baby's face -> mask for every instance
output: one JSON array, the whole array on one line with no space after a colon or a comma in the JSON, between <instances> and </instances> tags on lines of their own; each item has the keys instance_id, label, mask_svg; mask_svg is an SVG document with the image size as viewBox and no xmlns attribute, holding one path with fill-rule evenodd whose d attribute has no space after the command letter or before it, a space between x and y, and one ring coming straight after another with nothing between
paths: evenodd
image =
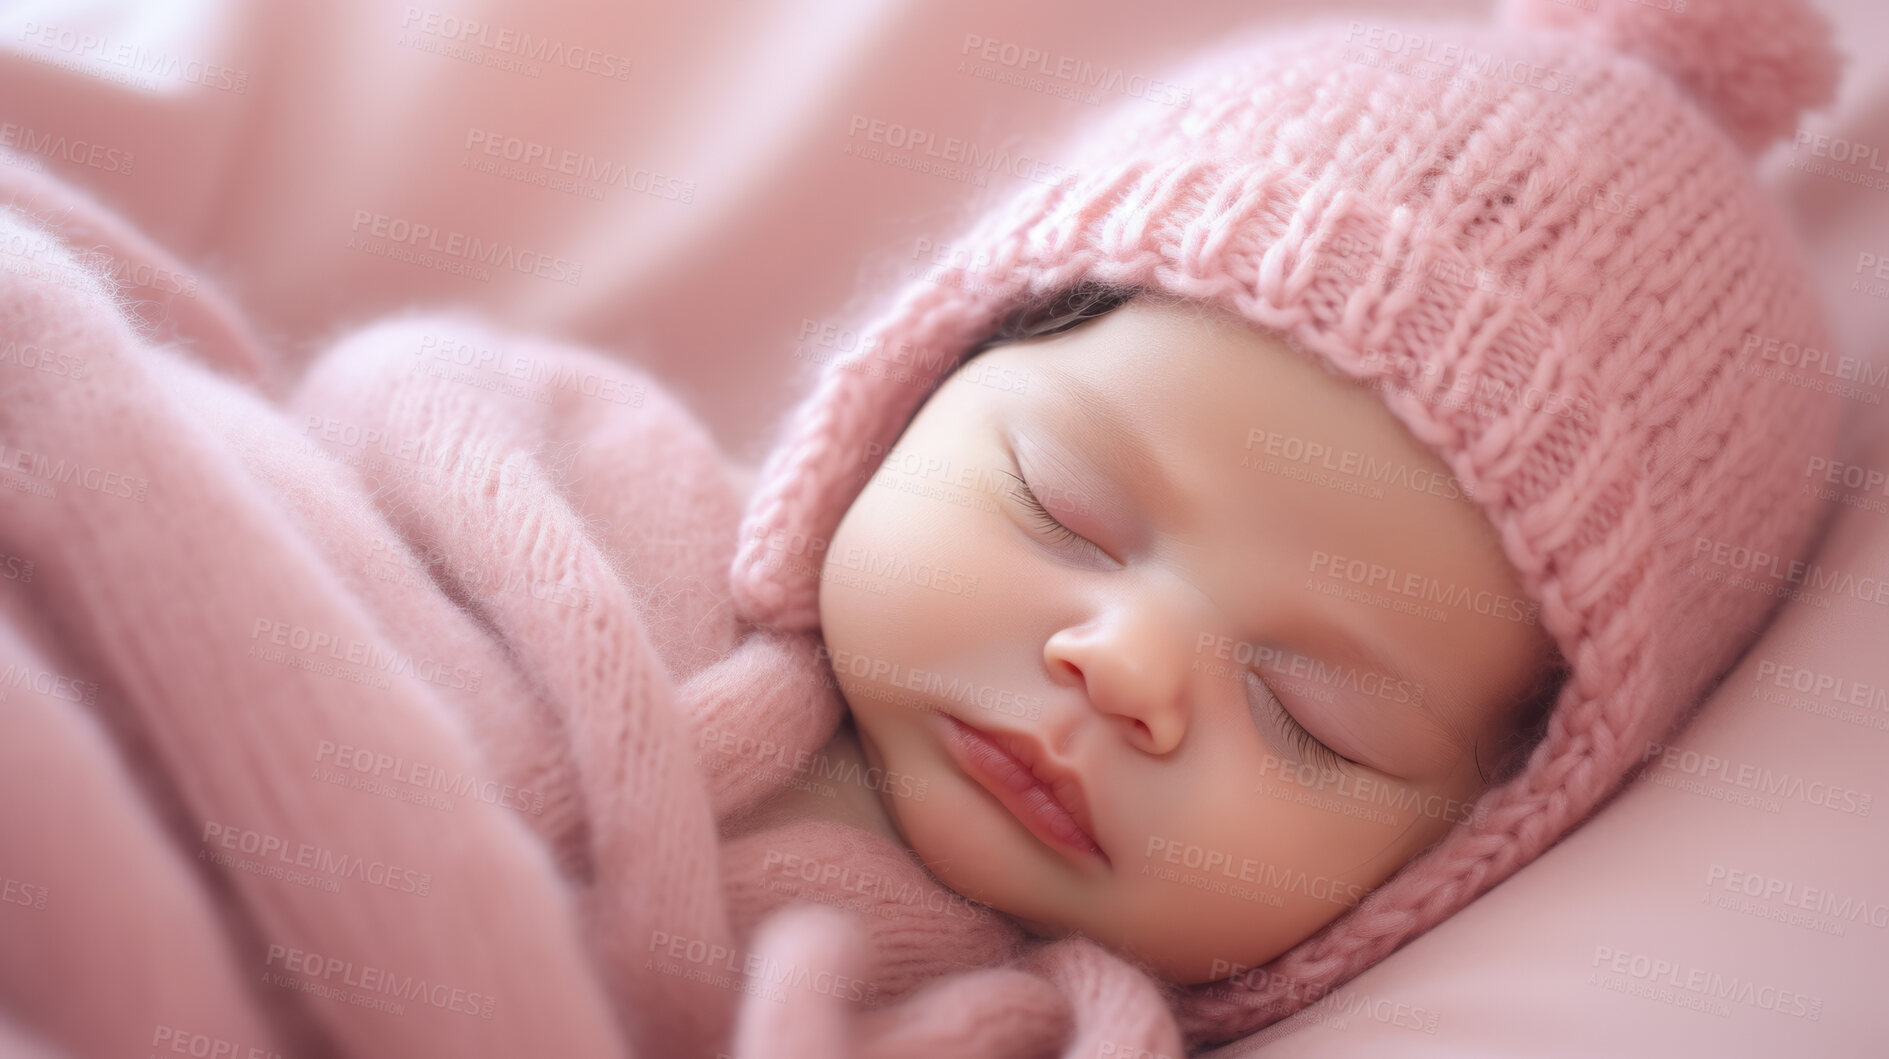
<instances>
[{"instance_id":1,"label":"baby's face","mask_svg":"<svg viewBox=\"0 0 1889 1059\"><path fill-rule=\"evenodd\" d=\"M826 555L820 599L822 631L870 763L900 778L878 786L893 824L941 882L1052 937L1077 931L1148 962L1176 982L1205 982L1266 961L1325 925L1465 815L1482 786L1471 745L1492 772L1496 743L1513 729L1514 704L1552 648L1484 514L1375 397L1227 315L1137 301L1070 332L994 348L971 360L928 400L845 516ZM985 745L959 743L964 724L1062 774L1043 784ZM980 782L976 760L997 770Z\"/></svg>"}]
</instances>

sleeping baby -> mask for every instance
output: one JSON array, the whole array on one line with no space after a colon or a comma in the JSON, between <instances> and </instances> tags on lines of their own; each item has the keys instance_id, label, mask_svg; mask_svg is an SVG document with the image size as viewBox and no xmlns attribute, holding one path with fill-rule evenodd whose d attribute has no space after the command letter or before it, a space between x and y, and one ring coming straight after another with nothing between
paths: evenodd
<instances>
[{"instance_id":1,"label":"sleeping baby","mask_svg":"<svg viewBox=\"0 0 1889 1059\"><path fill-rule=\"evenodd\" d=\"M1827 28L1804 4L1726 3L1680 11L1602 4L1509 3L1502 29L1352 23L1229 46L1196 68L1191 108L1144 107L1087 137L1069 175L980 218L941 268L907 288L857 352L828 366L763 468L742 529L733 587L744 619L817 634L849 716L821 753L866 780L833 798L797 791L761 809L758 822L825 814L902 843L937 881L1040 937L1097 941L1160 980L1190 1044L1230 1038L1298 1010L1445 918L1538 856L1592 813L1730 666L1784 591L1726 568L1726 553L1800 556L1816 530L1817 504L1798 487L1807 460L1830 449L1837 418L1827 395L1768 376L1754 351L1773 338L1815 345L1823 325L1791 234L1752 180L1752 158L1833 90Z\"/></svg>"},{"instance_id":2,"label":"sleeping baby","mask_svg":"<svg viewBox=\"0 0 1889 1059\"><path fill-rule=\"evenodd\" d=\"M290 381L211 284L174 304L96 264L175 266L101 205L35 168L0 164L0 313L23 354L0 400L0 536L19 570L0 595L0 670L91 694L59 697L16 679L0 719L8 884L46 904L1 920L0 1041L39 1037L60 1053L120 1055L195 1038L293 1055L1179 1056L1303 1010L1519 871L1599 810L1674 732L1796 586L1823 504L1803 475L1834 447L1838 398L1766 359L1778 348L1832 348L1793 235L1753 180L1753 159L1834 88L1827 26L1801 1L1515 3L1497 28L1356 21L1231 42L1170 82L1191 88L1187 108L1140 100L1087 134L1060 175L967 224L943 267L909 283L847 355L824 364L751 482L675 395L623 359L451 314L402 315L343 335Z\"/></svg>"}]
</instances>

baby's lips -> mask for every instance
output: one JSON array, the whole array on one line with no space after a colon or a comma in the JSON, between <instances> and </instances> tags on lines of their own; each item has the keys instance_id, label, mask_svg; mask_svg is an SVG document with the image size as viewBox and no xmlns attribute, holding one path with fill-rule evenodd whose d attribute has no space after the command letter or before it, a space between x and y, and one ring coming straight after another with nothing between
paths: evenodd
<instances>
[{"instance_id":1,"label":"baby's lips","mask_svg":"<svg viewBox=\"0 0 1889 1059\"><path fill-rule=\"evenodd\" d=\"M954 757L995 792L1011 811L1044 841L1075 848L1111 861L1095 837L1079 775L1064 764L1052 760L1034 739L1023 733L980 729L946 714ZM987 766L993 754L1003 757L994 774ZM1066 834L1072 825L1079 835Z\"/></svg>"}]
</instances>

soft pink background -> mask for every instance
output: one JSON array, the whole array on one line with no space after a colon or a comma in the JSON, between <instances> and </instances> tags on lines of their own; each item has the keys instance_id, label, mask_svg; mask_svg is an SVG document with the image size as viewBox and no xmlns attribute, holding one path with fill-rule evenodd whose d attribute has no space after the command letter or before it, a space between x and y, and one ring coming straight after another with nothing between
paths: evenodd
<instances>
[{"instance_id":1,"label":"soft pink background","mask_svg":"<svg viewBox=\"0 0 1889 1059\"><path fill-rule=\"evenodd\" d=\"M1300 17L1289 3L803 2L609 3L184 0L168 3L15 3L0 13L0 139L64 137L106 149L97 166L43 157L46 170L96 195L235 296L289 374L341 330L408 305L471 304L505 326L568 338L640 360L669 381L739 459L754 464L821 351L802 332L862 327L883 291L932 264L921 247L945 244L970 211L1024 187L1026 178L995 171L984 188L847 154L855 119L877 120L1053 162L1061 132L1105 112L1118 93L1084 103L962 72L967 40L990 39L1152 78L1235 25ZM1323 1055L1866 1054L1889 1038L1879 984L1889 980L1889 930L1858 919L1839 937L1702 904L1711 864L1758 872L1870 902L1889 902L1889 806L1864 819L1790 802L1774 815L1642 782L1582 831L1452 920L1359 979L1344 995L1362 1002L1395 1001L1438 1013L1435 1035L1404 1028L1380 1004L1343 1019L1305 1012L1226 1054ZM1843 353L1889 359L1889 300L1851 287L1861 254L1889 255L1889 191L1794 170L1785 144L1761 168L1809 240ZM1687 747L1880 794L1889 792L1889 733L1759 701L1741 669L1681 741ZM1589 984L1596 945L1647 953L1823 999L1816 1022L1738 1004L1721 1017ZM482 283L348 247L359 210L553 255L582 266L574 286L500 268ZM1841 48L1853 57L1836 104L1803 126L1874 148L1889 168L1889 7L1876 0L1827 0ZM1788 608L1747 665L1761 657L1889 687L1889 623L1877 607ZM461 167L478 132L518 138L693 184L691 203L610 187L602 202ZM502 53L468 42L483 64L437 53L449 42L425 29L431 12L627 59L623 80L546 64L536 77L492 68ZM1889 574L1889 514L1847 510L1822 560ZM122 54L227 68L241 93L112 62ZM1852 404L1854 460L1889 469L1881 409ZM1483 13L1482 2L1317 4L1323 15Z\"/></svg>"}]
</instances>

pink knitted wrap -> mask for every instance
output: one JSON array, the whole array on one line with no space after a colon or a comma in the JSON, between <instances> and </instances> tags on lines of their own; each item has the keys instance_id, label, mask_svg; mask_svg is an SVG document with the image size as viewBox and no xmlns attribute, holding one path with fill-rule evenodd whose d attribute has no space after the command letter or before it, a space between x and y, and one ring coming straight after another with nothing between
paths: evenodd
<instances>
[{"instance_id":1,"label":"pink knitted wrap","mask_svg":"<svg viewBox=\"0 0 1889 1059\"><path fill-rule=\"evenodd\" d=\"M854 354L827 366L764 464L742 528L732 583L743 618L793 631L818 628L819 560L838 523L925 394L1013 307L1087 279L1159 290L1221 306L1376 391L1415 437L1435 449L1484 510L1571 670L1545 733L1518 775L1482 795L1475 812L1332 923L1258 970L1169 994L1189 1043L1224 1040L1287 1016L1369 967L1529 863L1600 806L1746 647L1786 586L1739 574L1754 556L1801 556L1815 531L1819 506L1803 485L1807 460L1833 447L1837 398L1768 370L1767 350L1830 347L1798 245L1752 179L1753 157L1833 93L1838 63L1825 22L1801 3L1772 0L1593 0L1508 2L1502 28L1352 22L1228 46L1173 79L1197 87L1189 109L1139 102L1080 145L1065 178L1026 191L953 243L964 266L939 270L905 289Z\"/></svg>"}]
</instances>

